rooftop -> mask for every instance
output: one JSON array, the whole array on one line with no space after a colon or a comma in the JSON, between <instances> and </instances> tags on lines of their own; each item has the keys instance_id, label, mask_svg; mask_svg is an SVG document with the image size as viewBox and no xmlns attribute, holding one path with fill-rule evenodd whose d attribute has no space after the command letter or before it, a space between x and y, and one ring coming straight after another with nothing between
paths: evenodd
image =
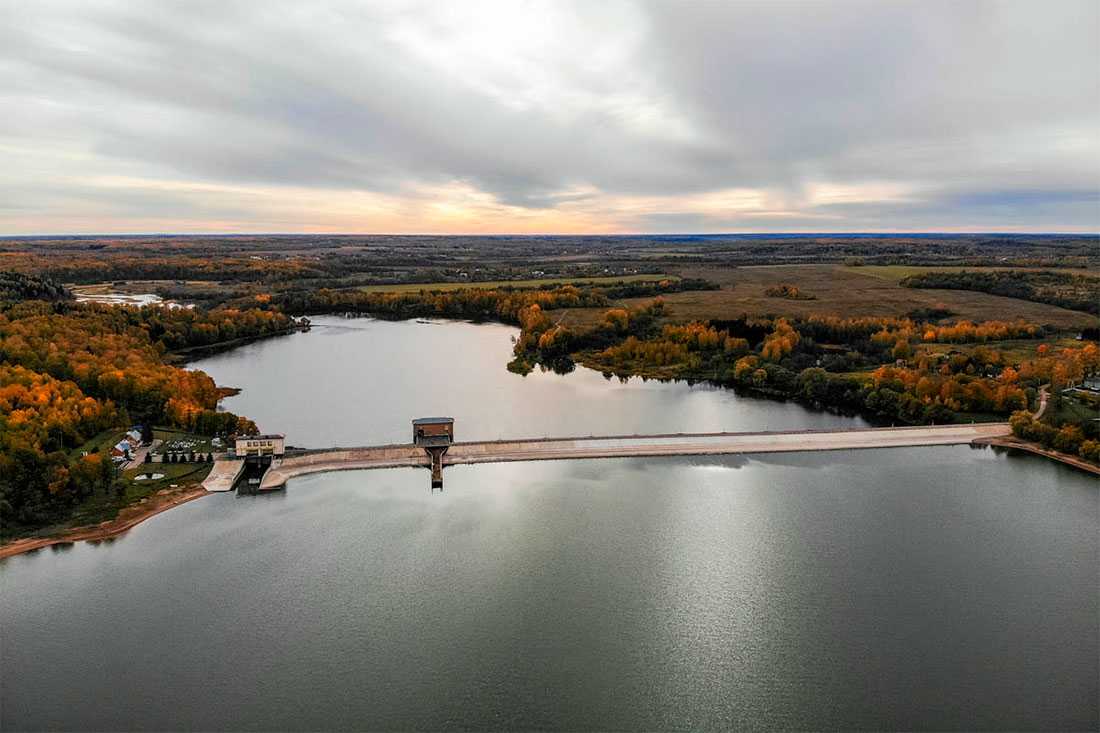
<instances>
[{"instance_id":1,"label":"rooftop","mask_svg":"<svg viewBox=\"0 0 1100 733\"><path fill-rule=\"evenodd\" d=\"M411 420L413 425L440 424L448 424L454 422L454 418L448 417L425 417Z\"/></svg>"}]
</instances>

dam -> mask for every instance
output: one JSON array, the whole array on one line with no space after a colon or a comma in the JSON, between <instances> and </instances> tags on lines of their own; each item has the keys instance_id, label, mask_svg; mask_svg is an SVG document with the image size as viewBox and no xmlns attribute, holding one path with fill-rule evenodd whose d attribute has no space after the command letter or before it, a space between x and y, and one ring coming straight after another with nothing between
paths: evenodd
<instances>
[{"instance_id":1,"label":"dam","mask_svg":"<svg viewBox=\"0 0 1100 733\"><path fill-rule=\"evenodd\" d=\"M571 437L449 443L445 452L437 456L421 443L299 451L274 459L260 482L259 490L281 489L293 478L322 472L402 467L433 468L433 486L441 489L442 479L435 474L447 465L505 462L603 458L770 453L953 445L977 443L1010 436L1011 431L1008 423L977 423L960 425L756 432Z\"/></svg>"}]
</instances>

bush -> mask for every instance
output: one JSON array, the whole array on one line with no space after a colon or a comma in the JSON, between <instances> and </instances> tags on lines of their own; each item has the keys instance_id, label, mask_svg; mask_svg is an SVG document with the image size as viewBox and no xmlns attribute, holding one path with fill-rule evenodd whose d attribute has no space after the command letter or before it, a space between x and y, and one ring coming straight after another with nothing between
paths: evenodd
<instances>
[{"instance_id":1,"label":"bush","mask_svg":"<svg viewBox=\"0 0 1100 733\"><path fill-rule=\"evenodd\" d=\"M1052 444L1055 449L1067 453L1076 454L1084 440L1081 429L1074 425L1065 425L1056 433L1053 439Z\"/></svg>"},{"instance_id":2,"label":"bush","mask_svg":"<svg viewBox=\"0 0 1100 733\"><path fill-rule=\"evenodd\" d=\"M1100 463L1100 441L1092 440L1084 440L1081 445L1078 452L1081 457L1086 460L1095 463Z\"/></svg>"}]
</instances>

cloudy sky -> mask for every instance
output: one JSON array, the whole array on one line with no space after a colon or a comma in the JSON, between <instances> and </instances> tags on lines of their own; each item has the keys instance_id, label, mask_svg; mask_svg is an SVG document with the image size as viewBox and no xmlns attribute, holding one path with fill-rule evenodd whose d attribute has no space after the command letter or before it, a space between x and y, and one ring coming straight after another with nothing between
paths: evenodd
<instances>
[{"instance_id":1,"label":"cloudy sky","mask_svg":"<svg viewBox=\"0 0 1100 733\"><path fill-rule=\"evenodd\" d=\"M161 0L0 0L0 234L146 232L534 233L824 231L1094 231L1100 227L1100 6L1095 0L901 2L452 2Z\"/></svg>"}]
</instances>

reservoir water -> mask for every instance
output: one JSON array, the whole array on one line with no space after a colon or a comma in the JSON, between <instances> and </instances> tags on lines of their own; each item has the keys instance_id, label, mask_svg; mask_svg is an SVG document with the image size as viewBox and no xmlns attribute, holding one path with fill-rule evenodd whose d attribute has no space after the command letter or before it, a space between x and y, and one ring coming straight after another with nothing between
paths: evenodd
<instances>
[{"instance_id":1,"label":"reservoir water","mask_svg":"<svg viewBox=\"0 0 1100 733\"><path fill-rule=\"evenodd\" d=\"M291 482L286 491L262 496L213 495L156 516L114 541L46 550L0 562L0 728L22 729L279 730L430 728L633 728L1094 729L1098 726L1100 522L1096 481L1044 460L963 447L718 458L614 459L449 467L446 491L431 493L421 469L320 474ZM312 332L253 344L199 363L222 383L245 389L227 404L301 446L406 441L410 416L452 414L463 439L518 435L658 432L844 426L858 421L698 386L607 380L595 373L513 375L505 371L510 328L323 319Z\"/></svg>"},{"instance_id":2,"label":"reservoir water","mask_svg":"<svg viewBox=\"0 0 1100 733\"><path fill-rule=\"evenodd\" d=\"M863 420L807 410L796 404L741 396L713 386L635 379L623 383L582 367L567 375L536 371L524 377L507 371L515 329L503 325L444 322L389 321L319 317L311 331L259 342L191 364L213 376L220 385L245 387L241 394L222 401L226 409L251 417L262 430L284 432L290 445L313 448L409 442L412 417L445 415L456 418L456 438L462 440L557 436L734 431L867 426Z\"/></svg>"}]
</instances>

